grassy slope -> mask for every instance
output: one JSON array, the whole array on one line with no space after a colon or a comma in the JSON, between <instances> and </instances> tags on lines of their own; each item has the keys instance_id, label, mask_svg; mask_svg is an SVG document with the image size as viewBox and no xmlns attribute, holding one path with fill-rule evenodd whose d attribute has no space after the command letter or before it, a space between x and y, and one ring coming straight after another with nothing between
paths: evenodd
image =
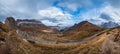
<instances>
[{"instance_id":1,"label":"grassy slope","mask_svg":"<svg viewBox=\"0 0 120 54\"><path fill-rule=\"evenodd\" d=\"M96 38L81 44L45 44L37 43L33 45L37 47L38 47L45 51L48 51L43 53L47 54L86 54L84 53L91 54L99 54L101 50L101 48L103 41L107 38L105 36L106 34L105 33L97 37Z\"/></svg>"}]
</instances>

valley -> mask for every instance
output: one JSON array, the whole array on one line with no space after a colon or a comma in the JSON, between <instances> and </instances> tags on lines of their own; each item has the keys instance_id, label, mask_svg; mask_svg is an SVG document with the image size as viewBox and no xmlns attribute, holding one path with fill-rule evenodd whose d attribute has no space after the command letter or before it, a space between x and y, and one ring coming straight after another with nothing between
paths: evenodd
<instances>
[{"instance_id":1,"label":"valley","mask_svg":"<svg viewBox=\"0 0 120 54\"><path fill-rule=\"evenodd\" d=\"M0 54L120 54L120 28L119 26L112 28L103 28L93 24L87 21L83 21L71 27L70 27L66 30L62 32L61 32L54 28L54 29L47 26L42 23L42 22L34 20L24 19L15 20L13 17L8 17L5 21L5 23L0 22Z\"/></svg>"}]
</instances>

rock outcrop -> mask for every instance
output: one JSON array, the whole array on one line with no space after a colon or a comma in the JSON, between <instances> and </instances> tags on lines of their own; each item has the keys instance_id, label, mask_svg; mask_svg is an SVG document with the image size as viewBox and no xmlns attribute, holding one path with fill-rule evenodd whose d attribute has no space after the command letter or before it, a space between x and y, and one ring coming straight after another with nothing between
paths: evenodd
<instances>
[{"instance_id":1,"label":"rock outcrop","mask_svg":"<svg viewBox=\"0 0 120 54\"><path fill-rule=\"evenodd\" d=\"M13 29L17 29L16 24L16 22L14 18L12 17L7 17L5 21L5 23L9 28Z\"/></svg>"}]
</instances>

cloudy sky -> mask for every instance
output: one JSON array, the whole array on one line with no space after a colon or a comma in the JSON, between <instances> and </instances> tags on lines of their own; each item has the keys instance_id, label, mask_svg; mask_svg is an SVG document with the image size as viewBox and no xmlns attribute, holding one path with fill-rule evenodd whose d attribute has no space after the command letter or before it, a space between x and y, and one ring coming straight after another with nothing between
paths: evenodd
<instances>
[{"instance_id":1,"label":"cloudy sky","mask_svg":"<svg viewBox=\"0 0 120 54\"><path fill-rule=\"evenodd\" d=\"M34 19L39 20L45 24L51 26L59 25L64 26L70 26L75 24L76 23L80 22L84 20L88 20L88 21L93 23L95 24L99 24L103 22L113 21L114 22L120 23L120 0L0 0L0 21L4 21L6 17L12 16L16 19Z\"/></svg>"}]
</instances>

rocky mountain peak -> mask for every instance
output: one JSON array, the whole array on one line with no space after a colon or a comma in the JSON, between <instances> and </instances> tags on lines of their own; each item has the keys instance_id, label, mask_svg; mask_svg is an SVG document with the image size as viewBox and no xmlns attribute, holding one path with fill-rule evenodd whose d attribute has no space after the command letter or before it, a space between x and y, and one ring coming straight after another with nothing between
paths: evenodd
<instances>
[{"instance_id":1,"label":"rocky mountain peak","mask_svg":"<svg viewBox=\"0 0 120 54\"><path fill-rule=\"evenodd\" d=\"M91 23L87 21L83 21L79 23L82 23L80 24Z\"/></svg>"},{"instance_id":2,"label":"rocky mountain peak","mask_svg":"<svg viewBox=\"0 0 120 54\"><path fill-rule=\"evenodd\" d=\"M16 29L16 23L14 18L12 17L7 17L5 21L5 24L11 28L12 29Z\"/></svg>"},{"instance_id":3,"label":"rocky mountain peak","mask_svg":"<svg viewBox=\"0 0 120 54\"><path fill-rule=\"evenodd\" d=\"M71 35L71 39L76 36L78 38L73 38L75 39L79 39L79 40L88 36L90 36L90 35L95 33L101 30L101 29L103 29L98 26L91 23L87 21L83 21L81 22L77 24L76 24L68 29L69 30L64 31L64 36L69 36L70 37Z\"/></svg>"}]
</instances>

